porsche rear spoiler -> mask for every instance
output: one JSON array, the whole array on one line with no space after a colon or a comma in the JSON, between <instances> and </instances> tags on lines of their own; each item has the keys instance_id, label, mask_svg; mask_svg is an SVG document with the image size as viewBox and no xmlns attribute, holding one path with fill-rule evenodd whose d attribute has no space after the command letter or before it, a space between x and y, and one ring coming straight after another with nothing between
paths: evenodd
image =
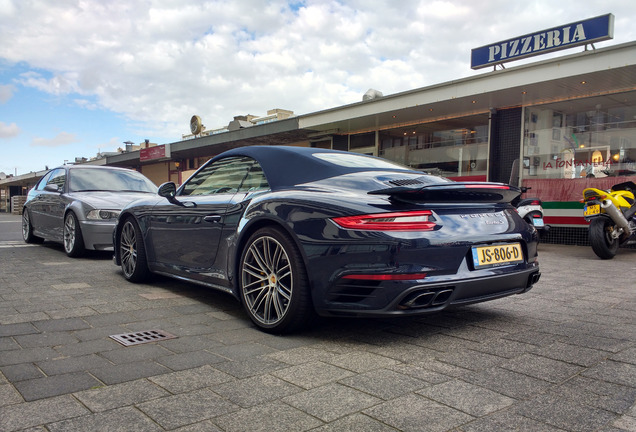
<instances>
[{"instance_id":1,"label":"porsche rear spoiler","mask_svg":"<svg viewBox=\"0 0 636 432\"><path fill-rule=\"evenodd\" d=\"M504 183L482 182L452 182L447 183L422 186L424 187L410 185L393 187L371 191L367 194L378 195L388 195L391 199L403 201L422 203L423 202L446 202L453 203L457 202L488 203L503 203L510 202L522 193L519 188Z\"/></svg>"}]
</instances>

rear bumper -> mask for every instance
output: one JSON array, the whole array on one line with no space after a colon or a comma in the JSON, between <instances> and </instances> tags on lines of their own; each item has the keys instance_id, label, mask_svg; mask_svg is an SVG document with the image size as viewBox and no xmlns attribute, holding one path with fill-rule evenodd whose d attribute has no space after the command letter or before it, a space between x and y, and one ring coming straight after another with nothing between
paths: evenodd
<instances>
[{"instance_id":1,"label":"rear bumper","mask_svg":"<svg viewBox=\"0 0 636 432\"><path fill-rule=\"evenodd\" d=\"M451 307L488 301L529 291L540 278L539 265L535 264L524 270L511 273L461 280L450 280L436 283L390 282L391 285L399 284L403 289L382 307L376 307L386 296L387 292L396 292L396 286L390 287L385 283L365 287L352 287L348 295L341 292L336 296L328 296L323 308L317 306L317 312L324 316L358 316L377 317L423 315L441 311L447 308Z\"/></svg>"}]
</instances>

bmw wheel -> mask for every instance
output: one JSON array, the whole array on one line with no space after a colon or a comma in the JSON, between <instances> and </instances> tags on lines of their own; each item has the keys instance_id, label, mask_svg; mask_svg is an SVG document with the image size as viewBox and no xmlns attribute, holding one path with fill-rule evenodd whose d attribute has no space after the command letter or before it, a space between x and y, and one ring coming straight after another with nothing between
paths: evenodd
<instances>
[{"instance_id":1,"label":"bmw wheel","mask_svg":"<svg viewBox=\"0 0 636 432\"><path fill-rule=\"evenodd\" d=\"M619 239L612 236L612 232L617 228L609 218L605 217L597 217L590 222L589 229L589 239L593 250L598 257L602 259L612 259L617 253L619 246Z\"/></svg>"},{"instance_id":2,"label":"bmw wheel","mask_svg":"<svg viewBox=\"0 0 636 432\"><path fill-rule=\"evenodd\" d=\"M33 234L33 229L31 221L29 212L27 208L24 208L22 215L22 230L23 238L26 243L42 243L44 239Z\"/></svg>"},{"instance_id":3,"label":"bmw wheel","mask_svg":"<svg viewBox=\"0 0 636 432\"><path fill-rule=\"evenodd\" d=\"M243 305L251 320L262 330L273 333L288 333L302 328L313 314L306 271L300 254L292 239L281 230L271 227L266 227L255 232L248 240L241 257L239 270L240 294Z\"/></svg>"},{"instance_id":4,"label":"bmw wheel","mask_svg":"<svg viewBox=\"0 0 636 432\"><path fill-rule=\"evenodd\" d=\"M121 267L125 278L132 282L141 282L147 279L149 274L146 255L145 246L142 237L141 231L137 223L132 218L128 218L123 225L119 235L119 248Z\"/></svg>"},{"instance_id":5,"label":"bmw wheel","mask_svg":"<svg viewBox=\"0 0 636 432\"><path fill-rule=\"evenodd\" d=\"M63 243L66 254L70 257L77 257L82 256L85 250L83 242L83 238L77 217L75 215L71 210L65 215L63 230Z\"/></svg>"}]
</instances>

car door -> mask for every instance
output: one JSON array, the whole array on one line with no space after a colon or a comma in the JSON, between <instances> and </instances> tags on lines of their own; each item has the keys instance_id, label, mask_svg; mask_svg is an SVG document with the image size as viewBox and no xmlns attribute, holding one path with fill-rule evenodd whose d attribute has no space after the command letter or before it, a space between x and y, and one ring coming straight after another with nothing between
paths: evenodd
<instances>
[{"instance_id":1,"label":"car door","mask_svg":"<svg viewBox=\"0 0 636 432\"><path fill-rule=\"evenodd\" d=\"M58 168L53 171L49 177L43 189L39 194L38 209L40 209L38 224L40 228L45 234L47 238L61 239L63 235L63 221L65 206L63 196L66 179L66 170L63 168Z\"/></svg>"},{"instance_id":2,"label":"car door","mask_svg":"<svg viewBox=\"0 0 636 432\"><path fill-rule=\"evenodd\" d=\"M163 271L194 279L212 281L223 284L227 277L225 268L214 268L218 250L223 235L231 235L223 228L226 224L225 216L228 208L235 206L233 200L254 161L250 158L232 157L219 160L204 166L179 189L174 201L163 200L153 208L150 218L148 239L150 264L158 271Z\"/></svg>"}]
</instances>

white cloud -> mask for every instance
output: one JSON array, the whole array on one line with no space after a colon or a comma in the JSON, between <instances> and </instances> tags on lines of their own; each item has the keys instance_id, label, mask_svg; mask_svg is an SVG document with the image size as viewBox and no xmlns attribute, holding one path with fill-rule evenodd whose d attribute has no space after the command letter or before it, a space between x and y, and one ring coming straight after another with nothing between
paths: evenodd
<instances>
[{"instance_id":1,"label":"white cloud","mask_svg":"<svg viewBox=\"0 0 636 432\"><path fill-rule=\"evenodd\" d=\"M3 33L0 57L10 62L27 62L34 70L20 78L18 84L58 96L71 95L78 105L120 113L143 134L180 138L193 114L199 114L210 129L227 124L235 114L264 114L270 108L286 108L301 114L359 101L367 88L377 88L385 95L475 74L469 69L470 49L491 42L609 12L606 2L590 1L583 10L577 0L523 2L456 0L406 0L398 2L387 0L308 0L301 2L247 0L225 1L130 0L21 1L0 0L0 8L12 13L0 15L0 27ZM615 34L625 41L636 39L631 20L632 0L616 0L610 7L617 17Z\"/></svg>"},{"instance_id":2,"label":"white cloud","mask_svg":"<svg viewBox=\"0 0 636 432\"><path fill-rule=\"evenodd\" d=\"M19 127L18 127L16 123L7 124L3 122L0 121L0 138L5 139L12 138L18 136L21 132Z\"/></svg>"},{"instance_id":3,"label":"white cloud","mask_svg":"<svg viewBox=\"0 0 636 432\"><path fill-rule=\"evenodd\" d=\"M33 147L61 147L69 145L78 142L76 135L71 133L65 132L61 132L53 138L42 138L38 137L33 139L30 145Z\"/></svg>"}]
</instances>

